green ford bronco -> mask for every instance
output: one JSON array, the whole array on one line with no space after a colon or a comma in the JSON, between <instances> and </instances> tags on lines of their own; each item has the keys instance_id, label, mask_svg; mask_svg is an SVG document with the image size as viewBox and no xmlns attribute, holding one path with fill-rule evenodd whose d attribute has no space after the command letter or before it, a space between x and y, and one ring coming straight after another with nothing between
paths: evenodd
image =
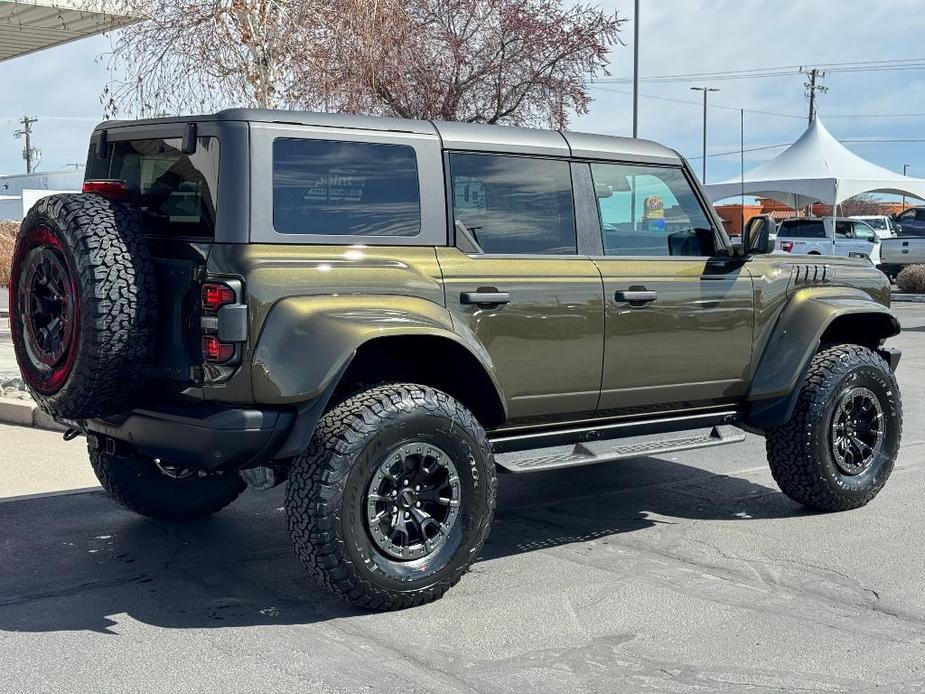
<instances>
[{"instance_id":1,"label":"green ford bronco","mask_svg":"<svg viewBox=\"0 0 925 694\"><path fill-rule=\"evenodd\" d=\"M653 142L595 135L466 124L290 112L230 110L207 116L102 123L91 136L83 194L53 195L38 202L22 223L15 250L10 311L16 354L25 381L42 409L87 439L91 463L104 488L117 501L140 514L177 521L203 517L231 503L248 486L264 490L286 481L286 514L299 559L318 582L362 607L391 610L439 598L476 560L493 520L497 472L526 473L739 442L747 431L765 436L770 469L783 492L804 506L830 511L858 508L876 496L890 475L901 442L901 403L894 371L900 354L882 344L901 329L889 306L889 281L865 260L772 254L767 217L750 224L742 244L732 244L682 156Z\"/></svg>"}]
</instances>

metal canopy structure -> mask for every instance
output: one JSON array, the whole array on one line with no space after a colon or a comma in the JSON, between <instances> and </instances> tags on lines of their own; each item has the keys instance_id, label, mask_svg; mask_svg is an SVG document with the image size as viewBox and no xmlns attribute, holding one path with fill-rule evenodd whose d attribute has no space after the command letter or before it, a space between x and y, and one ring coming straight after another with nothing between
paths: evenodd
<instances>
[{"instance_id":1,"label":"metal canopy structure","mask_svg":"<svg viewBox=\"0 0 925 694\"><path fill-rule=\"evenodd\" d=\"M25 0L0 0L0 62L54 46L120 28L139 21L126 12L124 3L110 0L69 0L44 2Z\"/></svg>"}]
</instances>

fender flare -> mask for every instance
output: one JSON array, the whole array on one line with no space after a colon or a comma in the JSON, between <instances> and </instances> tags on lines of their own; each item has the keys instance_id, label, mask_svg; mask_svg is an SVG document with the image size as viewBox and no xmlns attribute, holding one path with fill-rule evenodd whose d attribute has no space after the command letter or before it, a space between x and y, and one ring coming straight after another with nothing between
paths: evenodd
<instances>
[{"instance_id":1,"label":"fender flare","mask_svg":"<svg viewBox=\"0 0 925 694\"><path fill-rule=\"evenodd\" d=\"M749 426L760 429L781 424L789 420L810 363L820 346L824 335L836 320L849 316L876 316L877 329L864 335L865 340L876 347L884 339L898 334L901 328L897 319L888 307L878 303L860 289L835 287L826 289L810 288L796 292L782 312L766 345L755 372L746 399L749 408L745 419Z\"/></svg>"},{"instance_id":2,"label":"fender flare","mask_svg":"<svg viewBox=\"0 0 925 694\"><path fill-rule=\"evenodd\" d=\"M277 457L287 457L301 450L309 439L330 398L360 347L373 340L393 336L429 336L448 340L460 346L474 358L492 383L495 396L506 414L507 404L495 373L490 355L467 326L455 324L445 307L421 298L404 296L315 295L282 299L273 306L265 321L254 351L251 379L255 401L269 405L297 405L298 413L296 423Z\"/></svg>"}]
</instances>

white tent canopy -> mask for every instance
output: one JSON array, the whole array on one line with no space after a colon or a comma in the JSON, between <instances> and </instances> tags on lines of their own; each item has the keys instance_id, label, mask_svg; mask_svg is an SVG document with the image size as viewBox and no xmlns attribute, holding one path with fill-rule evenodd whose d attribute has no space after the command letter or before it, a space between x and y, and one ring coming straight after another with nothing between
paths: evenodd
<instances>
[{"instance_id":1,"label":"white tent canopy","mask_svg":"<svg viewBox=\"0 0 925 694\"><path fill-rule=\"evenodd\" d=\"M833 137L817 117L795 143L775 158L745 173L744 177L705 186L707 192L714 201L740 195L758 195L776 200L797 209L819 201L834 206L858 194L869 192L888 193L925 199L925 179L907 177L874 164L854 154Z\"/></svg>"}]
</instances>

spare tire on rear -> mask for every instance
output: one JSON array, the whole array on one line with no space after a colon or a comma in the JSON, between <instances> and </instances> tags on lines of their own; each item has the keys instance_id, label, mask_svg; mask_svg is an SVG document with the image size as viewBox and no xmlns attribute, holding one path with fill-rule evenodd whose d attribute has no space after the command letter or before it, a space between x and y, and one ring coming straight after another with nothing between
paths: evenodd
<instances>
[{"instance_id":1,"label":"spare tire on rear","mask_svg":"<svg viewBox=\"0 0 925 694\"><path fill-rule=\"evenodd\" d=\"M40 407L52 417L77 420L105 416L129 409L153 362L155 341L156 285L153 265L139 225L137 213L128 206L91 194L57 194L38 200L22 223L15 245L10 286L10 321L15 354L25 383Z\"/></svg>"}]
</instances>

